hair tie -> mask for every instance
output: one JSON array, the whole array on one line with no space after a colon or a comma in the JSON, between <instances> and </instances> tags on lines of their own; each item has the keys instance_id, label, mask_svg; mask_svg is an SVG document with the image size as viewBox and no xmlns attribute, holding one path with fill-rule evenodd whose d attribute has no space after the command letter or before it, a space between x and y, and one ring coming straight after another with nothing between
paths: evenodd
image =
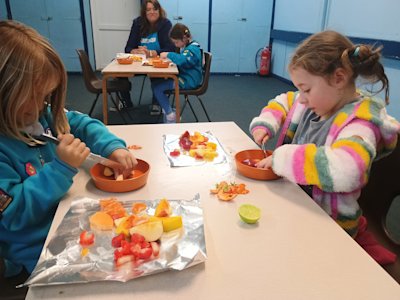
<instances>
[{"instance_id":1,"label":"hair tie","mask_svg":"<svg viewBox=\"0 0 400 300\"><path fill-rule=\"evenodd\" d=\"M353 57L357 57L359 54L360 47L358 46L357 46L352 55Z\"/></svg>"}]
</instances>

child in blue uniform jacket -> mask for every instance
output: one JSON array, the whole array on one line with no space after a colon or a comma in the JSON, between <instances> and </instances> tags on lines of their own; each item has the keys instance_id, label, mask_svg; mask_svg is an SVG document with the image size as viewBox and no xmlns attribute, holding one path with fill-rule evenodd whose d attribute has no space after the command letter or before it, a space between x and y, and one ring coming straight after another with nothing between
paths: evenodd
<instances>
[{"instance_id":1,"label":"child in blue uniform jacket","mask_svg":"<svg viewBox=\"0 0 400 300\"><path fill-rule=\"evenodd\" d=\"M137 163L136 159L127 149L124 141L111 134L101 122L83 114L64 111L64 105L66 93L67 75L61 59L47 40L34 30L15 21L0 21L0 28L0 241L0 256L5 262L5 276L10 277L18 274L25 268L30 274L36 264L43 246L55 212L59 202L69 189L78 170L90 152L88 145L93 152L119 162L123 165L123 171L130 171ZM57 146L41 142L33 137L43 132L59 137L60 142Z\"/></svg>"},{"instance_id":2,"label":"child in blue uniform jacket","mask_svg":"<svg viewBox=\"0 0 400 300\"><path fill-rule=\"evenodd\" d=\"M177 48L180 48L180 53L168 52L163 52L159 55L161 59L169 59L176 64L179 70L179 88L184 89L194 89L201 85L203 77L202 73L203 57L203 52L199 44L193 40L190 32L187 26L177 23L173 27L170 33L170 38ZM176 116L171 106L167 97L164 92L174 88L174 84L172 80L160 80L152 82L153 93L163 110L166 123L176 123Z\"/></svg>"}]
</instances>

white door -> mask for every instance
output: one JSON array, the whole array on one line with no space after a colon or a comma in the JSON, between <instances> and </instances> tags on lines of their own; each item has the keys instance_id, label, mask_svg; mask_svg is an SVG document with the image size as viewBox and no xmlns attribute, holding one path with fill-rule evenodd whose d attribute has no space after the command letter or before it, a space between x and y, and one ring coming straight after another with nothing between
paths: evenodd
<instances>
[{"instance_id":1,"label":"white door","mask_svg":"<svg viewBox=\"0 0 400 300\"><path fill-rule=\"evenodd\" d=\"M115 56L119 52L123 52L128 39L133 19L140 15L140 0L121 0L117 1L103 0L90 0L91 10L93 34L95 57L95 64L97 70L104 68Z\"/></svg>"},{"instance_id":2,"label":"white door","mask_svg":"<svg viewBox=\"0 0 400 300\"><path fill-rule=\"evenodd\" d=\"M209 0L160 0L159 2L166 12L168 18L173 24L178 23L182 23L189 28L194 39L195 40L200 43L201 47L205 50L208 50L208 35L209 13Z\"/></svg>"},{"instance_id":3,"label":"white door","mask_svg":"<svg viewBox=\"0 0 400 300\"><path fill-rule=\"evenodd\" d=\"M224 73L256 73L255 58L257 50L269 44L272 13L272 8L273 0L243 0L237 1L219 0L212 3L211 51L213 55L212 71Z\"/></svg>"}]
</instances>

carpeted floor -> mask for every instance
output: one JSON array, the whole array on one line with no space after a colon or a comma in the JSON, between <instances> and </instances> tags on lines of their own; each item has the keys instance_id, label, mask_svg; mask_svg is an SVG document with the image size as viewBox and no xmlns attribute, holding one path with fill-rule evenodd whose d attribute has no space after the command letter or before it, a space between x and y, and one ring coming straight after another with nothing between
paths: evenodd
<instances>
[{"instance_id":1,"label":"carpeted floor","mask_svg":"<svg viewBox=\"0 0 400 300\"><path fill-rule=\"evenodd\" d=\"M251 120L254 116L258 115L261 109L270 99L283 92L290 90L294 90L294 87L276 78L255 76L211 75L207 92L202 98L212 121L234 121L244 131L248 134L248 127ZM152 123L158 123L162 122L162 118L158 116L152 116L148 113L152 97L149 80L145 78L145 84L141 101L139 106L140 89L144 77L140 77L132 78L132 97L135 107L124 114L126 121L131 124ZM87 114L96 95L87 92L81 74L70 74L69 77L67 97L67 108L73 110L77 110ZM388 228L400 243L400 197L393 203L388 220ZM192 102L200 122L207 122L206 117L196 99ZM109 114L109 124L125 124L117 112L111 111ZM102 97L100 96L92 117L102 120ZM182 115L182 122L195 122L195 119L188 106ZM269 148L273 148L274 142L273 139L269 145ZM109 107L113 106L110 100Z\"/></svg>"}]
</instances>

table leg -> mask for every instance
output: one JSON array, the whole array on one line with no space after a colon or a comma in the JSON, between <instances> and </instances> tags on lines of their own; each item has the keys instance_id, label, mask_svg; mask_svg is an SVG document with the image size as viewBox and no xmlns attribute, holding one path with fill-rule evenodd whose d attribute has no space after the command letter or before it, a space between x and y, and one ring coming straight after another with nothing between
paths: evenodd
<instances>
[{"instance_id":1,"label":"table leg","mask_svg":"<svg viewBox=\"0 0 400 300\"><path fill-rule=\"evenodd\" d=\"M103 122L106 126L108 123L108 101L107 84L107 76L105 75L103 75L102 84L103 103Z\"/></svg>"},{"instance_id":2,"label":"table leg","mask_svg":"<svg viewBox=\"0 0 400 300\"><path fill-rule=\"evenodd\" d=\"M180 123L180 105L179 88L179 83L178 78L177 76L173 76L173 78L175 85L175 97L176 115L176 122L179 123Z\"/></svg>"}]
</instances>

